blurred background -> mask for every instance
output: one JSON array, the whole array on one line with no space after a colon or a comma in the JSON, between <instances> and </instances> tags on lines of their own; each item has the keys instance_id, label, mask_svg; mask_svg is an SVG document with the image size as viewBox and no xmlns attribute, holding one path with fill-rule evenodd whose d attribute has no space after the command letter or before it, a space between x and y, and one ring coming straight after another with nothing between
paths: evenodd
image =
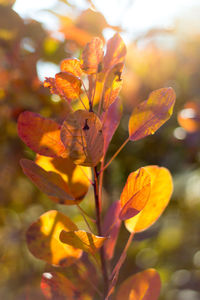
<instances>
[{"instance_id":1,"label":"blurred background","mask_svg":"<svg viewBox=\"0 0 200 300\"><path fill-rule=\"evenodd\" d=\"M39 287L42 272L49 267L29 254L25 241L25 234L27 227L44 212L50 209L57 209L64 212L74 220L78 225L82 226L82 218L73 207L64 207L54 203L38 190L23 174L18 163L21 157L34 158L34 153L24 145L17 135L16 123L19 113L25 110L35 111L46 117L61 117L66 110L65 103L42 86L45 77L54 76L59 70L59 64L62 59L69 57L79 57L84 46L95 35L107 40L118 30L126 43L128 51L124 75L124 84L121 94L123 100L124 112L121 123L111 143L107 158L113 154L128 135L127 128L129 115L133 107L141 100L145 100L151 91L162 87L171 86L176 90L177 100L172 118L155 134L135 143L131 143L124 149L107 170L104 180L104 208L108 207L109 203L118 199L129 173L142 166L156 164L167 167L172 172L174 183L174 192L170 204L160 219L146 232L137 234L129 250L127 259L121 270L119 282L135 272L151 267L158 269L162 279L162 293L159 300L200 300L200 236L199 232L200 218L200 17L200 5L198 0L109 0L73 0L0 0L0 271L0 299L4 300L43 299ZM122 225L116 251L116 259L123 248L128 235ZM82 205L89 213L93 213L93 198L90 190Z\"/></svg>"}]
</instances>

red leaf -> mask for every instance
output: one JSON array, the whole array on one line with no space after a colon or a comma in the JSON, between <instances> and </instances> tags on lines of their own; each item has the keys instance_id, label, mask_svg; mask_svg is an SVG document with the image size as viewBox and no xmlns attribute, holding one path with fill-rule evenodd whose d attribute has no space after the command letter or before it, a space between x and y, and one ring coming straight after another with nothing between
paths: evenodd
<instances>
[{"instance_id":1,"label":"red leaf","mask_svg":"<svg viewBox=\"0 0 200 300\"><path fill-rule=\"evenodd\" d=\"M21 159L20 163L25 174L41 191L52 197L56 197L60 199L62 203L66 200L76 200L69 194L68 194L66 190L67 186L62 178L58 173L52 172L47 172L32 161L27 159Z\"/></svg>"},{"instance_id":2,"label":"red leaf","mask_svg":"<svg viewBox=\"0 0 200 300\"><path fill-rule=\"evenodd\" d=\"M104 140L104 156L108 148L110 142L116 130L119 125L121 119L122 113L122 109L121 102L119 98L117 98L113 104L109 107L107 111L102 114L102 120L103 128L102 128Z\"/></svg>"},{"instance_id":3,"label":"red leaf","mask_svg":"<svg viewBox=\"0 0 200 300\"><path fill-rule=\"evenodd\" d=\"M117 201L113 203L108 210L106 215L104 219L102 230L103 230L103 235L109 237L108 240L105 241L104 245L104 249L106 256L108 260L112 259L113 255L114 255L114 251L117 240L118 235L121 224L121 220L119 218L119 213L121 209L120 201Z\"/></svg>"},{"instance_id":4,"label":"red leaf","mask_svg":"<svg viewBox=\"0 0 200 300\"><path fill-rule=\"evenodd\" d=\"M42 155L47 156L53 157L65 155L65 148L61 141L60 136L60 125L54 121L50 119L44 118L38 114L28 111L24 111L26 112L21 113L18 119L18 133L20 137L28 147L29 147L35 152Z\"/></svg>"},{"instance_id":5,"label":"red leaf","mask_svg":"<svg viewBox=\"0 0 200 300\"><path fill-rule=\"evenodd\" d=\"M79 292L76 286L67 278L61 274L57 272L53 272L49 273L50 272L46 273L43 273L41 283L41 289L46 299L51 300L67 300L65 299L72 300L77 299Z\"/></svg>"}]
</instances>

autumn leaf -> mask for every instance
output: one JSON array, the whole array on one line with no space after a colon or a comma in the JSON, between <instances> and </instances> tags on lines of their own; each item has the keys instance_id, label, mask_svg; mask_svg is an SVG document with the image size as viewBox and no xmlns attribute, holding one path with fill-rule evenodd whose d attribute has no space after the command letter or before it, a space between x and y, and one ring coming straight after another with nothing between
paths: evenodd
<instances>
[{"instance_id":1,"label":"autumn leaf","mask_svg":"<svg viewBox=\"0 0 200 300\"><path fill-rule=\"evenodd\" d=\"M65 243L79 249L81 249L93 255L100 249L107 238L98 236L95 235L82 230L72 231L67 231L63 230L60 235L60 238L61 242Z\"/></svg>"},{"instance_id":2,"label":"autumn leaf","mask_svg":"<svg viewBox=\"0 0 200 300\"><path fill-rule=\"evenodd\" d=\"M104 143L102 131L102 125L100 120L95 113L81 110L78 110L74 112L69 114L68 115L63 124L61 131L61 139L67 150L69 155L70 159L76 164L87 166L96 166L102 157L103 155L103 147Z\"/></svg>"},{"instance_id":3,"label":"autumn leaf","mask_svg":"<svg viewBox=\"0 0 200 300\"><path fill-rule=\"evenodd\" d=\"M82 53L82 69L88 74L94 74L99 72L100 70L101 72L101 63L103 59L103 42L100 38L96 37L92 39L91 42L87 43Z\"/></svg>"},{"instance_id":4,"label":"autumn leaf","mask_svg":"<svg viewBox=\"0 0 200 300\"><path fill-rule=\"evenodd\" d=\"M60 125L54 121L50 119L44 118L38 114L26 111L21 113L18 119L18 133L23 142L35 152L42 155L47 156L53 157L60 156L65 156L65 148L61 141L60 136Z\"/></svg>"},{"instance_id":5,"label":"autumn leaf","mask_svg":"<svg viewBox=\"0 0 200 300\"><path fill-rule=\"evenodd\" d=\"M110 106L107 111L103 113L101 118L103 126L102 131L103 131L104 143L104 155L105 155L111 140L116 130L119 125L121 119L122 113L121 101L118 97Z\"/></svg>"},{"instance_id":6,"label":"autumn leaf","mask_svg":"<svg viewBox=\"0 0 200 300\"><path fill-rule=\"evenodd\" d=\"M77 226L67 217L63 214L54 210L51 210L41 215L39 219L30 226L27 232L26 237L28 247L31 253L37 258L43 260L48 263L57 266L65 267L70 265L80 258L82 251L74 247L63 243L59 241L59 236L62 230L69 231L74 230L78 230Z\"/></svg>"},{"instance_id":7,"label":"autumn leaf","mask_svg":"<svg viewBox=\"0 0 200 300\"><path fill-rule=\"evenodd\" d=\"M170 199L173 189L173 185L172 178L169 171L165 167L151 166L143 167L143 169L148 172L151 178L151 190L149 198L143 210L136 216L132 218L125 221L125 225L128 231L133 232L140 232L145 230L148 228L158 219L165 209Z\"/></svg>"},{"instance_id":8,"label":"autumn leaf","mask_svg":"<svg viewBox=\"0 0 200 300\"><path fill-rule=\"evenodd\" d=\"M41 289L46 299L51 300L64 300L69 299L67 300L72 300L76 299L79 294L79 292L77 288L70 280L60 273L56 272L44 272L42 276L41 285Z\"/></svg>"},{"instance_id":9,"label":"autumn leaf","mask_svg":"<svg viewBox=\"0 0 200 300\"><path fill-rule=\"evenodd\" d=\"M32 161L27 159L21 159L20 163L22 167L24 173L41 191L45 193L49 196L51 197L55 197L59 199L58 202L64 204L66 200L67 201L73 201L75 200L73 196L68 193L68 188L65 182L60 175L60 174L50 171L46 171Z\"/></svg>"},{"instance_id":10,"label":"autumn leaf","mask_svg":"<svg viewBox=\"0 0 200 300\"><path fill-rule=\"evenodd\" d=\"M125 58L126 54L126 47L121 37L117 32L108 42L107 45L107 50L104 59L103 63L104 67L104 72L110 69L115 65L119 63L124 63Z\"/></svg>"},{"instance_id":11,"label":"autumn leaf","mask_svg":"<svg viewBox=\"0 0 200 300\"><path fill-rule=\"evenodd\" d=\"M56 87L60 95L70 102L73 100L78 99L80 95L81 91L81 86L82 84L80 78L73 75L69 73L65 72L60 72L55 75L55 81Z\"/></svg>"},{"instance_id":12,"label":"autumn leaf","mask_svg":"<svg viewBox=\"0 0 200 300\"><path fill-rule=\"evenodd\" d=\"M151 189L151 178L149 174L145 169L146 168L141 168L136 171L131 173L128 178L120 198L121 208L122 208L120 212L119 217L121 220L125 220L131 218L139 213L145 206L149 198L150 193Z\"/></svg>"},{"instance_id":13,"label":"autumn leaf","mask_svg":"<svg viewBox=\"0 0 200 300\"><path fill-rule=\"evenodd\" d=\"M119 63L119 64L113 66L112 68L107 75L106 78L104 85L103 100L103 110L106 111L109 107L116 99L117 98L122 86L123 81L122 80L121 76L123 68L123 63Z\"/></svg>"},{"instance_id":14,"label":"autumn leaf","mask_svg":"<svg viewBox=\"0 0 200 300\"><path fill-rule=\"evenodd\" d=\"M73 75L77 77L81 77L83 73L82 69L81 68L81 64L79 60L78 59L74 59L68 58L70 59L66 59L61 62L60 67L61 71L63 72L67 72L69 74Z\"/></svg>"},{"instance_id":15,"label":"autumn leaf","mask_svg":"<svg viewBox=\"0 0 200 300\"><path fill-rule=\"evenodd\" d=\"M114 254L114 251L117 240L118 235L121 224L121 220L119 219L119 215L121 208L120 201L115 201L109 208L104 219L103 226L102 225L103 235L110 237L105 241L104 246L104 251L107 259L110 260L111 260Z\"/></svg>"},{"instance_id":16,"label":"autumn leaf","mask_svg":"<svg viewBox=\"0 0 200 300\"><path fill-rule=\"evenodd\" d=\"M145 137L151 134L153 134L169 119L172 114L176 96L174 90L171 88L161 88L163 89L156 90L151 93L146 101L141 102L133 111L131 116L129 120L129 136L130 140L135 141Z\"/></svg>"},{"instance_id":17,"label":"autumn leaf","mask_svg":"<svg viewBox=\"0 0 200 300\"><path fill-rule=\"evenodd\" d=\"M127 300L156 300L159 298L161 286L161 282L160 277L158 273L155 269L148 269L146 270L131 276L122 283L119 288L116 295L116 300L122 300L120 299Z\"/></svg>"},{"instance_id":18,"label":"autumn leaf","mask_svg":"<svg viewBox=\"0 0 200 300\"><path fill-rule=\"evenodd\" d=\"M60 175L63 180L65 184L65 189L68 193L74 200L64 200L63 204L72 205L79 203L83 199L89 188L90 184L90 179L92 178L91 169L87 167L81 167L75 164L68 158L53 158L37 155L36 160L36 164L48 172L53 172ZM53 200L59 203L61 203L60 199L53 197ZM62 184L59 186L62 187Z\"/></svg>"}]
</instances>

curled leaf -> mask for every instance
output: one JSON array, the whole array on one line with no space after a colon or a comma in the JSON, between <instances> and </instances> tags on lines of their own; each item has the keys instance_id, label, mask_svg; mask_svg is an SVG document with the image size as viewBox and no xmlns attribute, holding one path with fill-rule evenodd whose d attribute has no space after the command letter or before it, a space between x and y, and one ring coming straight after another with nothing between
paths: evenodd
<instances>
[{"instance_id":1,"label":"curled leaf","mask_svg":"<svg viewBox=\"0 0 200 300\"><path fill-rule=\"evenodd\" d=\"M61 242L65 243L79 249L81 249L93 255L100 249L107 238L98 236L95 235L82 230L72 231L67 231L63 230L60 235L60 238Z\"/></svg>"},{"instance_id":2,"label":"curled leaf","mask_svg":"<svg viewBox=\"0 0 200 300\"><path fill-rule=\"evenodd\" d=\"M79 98L79 96L81 92L81 86L82 84L80 78L73 75L69 73L65 72L60 72L55 75L55 81L56 87L60 95L70 102L71 101Z\"/></svg>"},{"instance_id":3,"label":"curled leaf","mask_svg":"<svg viewBox=\"0 0 200 300\"><path fill-rule=\"evenodd\" d=\"M41 215L39 219L30 226L26 234L27 244L30 251L34 256L48 263L53 265L62 267L70 265L80 258L82 252L81 250L69 245L61 243L59 239L60 232L63 230L67 231L74 230L78 230L77 226L67 217L63 214L54 210L51 210Z\"/></svg>"},{"instance_id":4,"label":"curled leaf","mask_svg":"<svg viewBox=\"0 0 200 300\"><path fill-rule=\"evenodd\" d=\"M70 59L66 59L61 62L60 67L61 71L64 72L68 72L66 73L71 74L77 77L81 77L83 73L82 69L81 68L81 64L79 60L74 58L75 59L68 58Z\"/></svg>"},{"instance_id":5,"label":"curled leaf","mask_svg":"<svg viewBox=\"0 0 200 300\"><path fill-rule=\"evenodd\" d=\"M68 158L53 158L37 155L36 160L36 164L48 172L54 172L60 175L63 180L65 184L65 189L67 192L74 200L64 200L62 204L73 205L79 203L83 198L87 192L89 188L90 184L90 180L92 176L90 168L77 166ZM57 198L53 198L54 201L61 203L61 200ZM59 186L62 187L62 185Z\"/></svg>"},{"instance_id":6,"label":"curled leaf","mask_svg":"<svg viewBox=\"0 0 200 300\"><path fill-rule=\"evenodd\" d=\"M113 66L112 68L107 75L104 86L103 101L103 109L104 111L108 109L109 107L116 99L117 98L122 86L122 80L121 76L123 68L123 63L119 63L119 64Z\"/></svg>"},{"instance_id":7,"label":"curled leaf","mask_svg":"<svg viewBox=\"0 0 200 300\"><path fill-rule=\"evenodd\" d=\"M147 100L140 103L133 111L129 121L129 134L130 140L135 141L145 137L151 134L153 134L169 119L172 114L176 96L174 90L171 88L163 88L154 91L150 94Z\"/></svg>"},{"instance_id":8,"label":"curled leaf","mask_svg":"<svg viewBox=\"0 0 200 300\"><path fill-rule=\"evenodd\" d=\"M121 206L122 208L120 212L119 217L121 220L125 220L131 218L139 213L145 206L149 198L150 193L151 189L151 178L149 174L145 169L146 168L141 168L136 171L131 173L128 178L124 188L121 195L120 200Z\"/></svg>"},{"instance_id":9,"label":"curled leaf","mask_svg":"<svg viewBox=\"0 0 200 300\"><path fill-rule=\"evenodd\" d=\"M67 150L70 158L76 164L87 166L96 166L102 157L103 155L103 147L104 143L102 131L102 126L101 122L97 116L92 112L85 111L81 110L78 110L69 114L63 124L61 131L61 139Z\"/></svg>"},{"instance_id":10,"label":"curled leaf","mask_svg":"<svg viewBox=\"0 0 200 300\"><path fill-rule=\"evenodd\" d=\"M76 299L79 294L79 292L77 288L70 280L60 273L56 272L44 272L42 276L41 285L41 289L46 299L51 300L63 300L67 299L72 300Z\"/></svg>"},{"instance_id":11,"label":"curled leaf","mask_svg":"<svg viewBox=\"0 0 200 300\"><path fill-rule=\"evenodd\" d=\"M160 276L159 276L158 272L154 269L148 269L146 270L131 276L122 283L119 288L116 296L116 300L122 300L120 299L127 300L157 300L160 294L161 284Z\"/></svg>"},{"instance_id":12,"label":"curled leaf","mask_svg":"<svg viewBox=\"0 0 200 300\"><path fill-rule=\"evenodd\" d=\"M61 203L65 203L65 201L74 201L74 197L68 193L68 189L65 182L64 181L60 175L60 174L50 171L46 171L32 161L27 159L21 159L20 163L25 174L41 191L45 193L49 196L51 197L55 197L59 199L58 202Z\"/></svg>"},{"instance_id":13,"label":"curled leaf","mask_svg":"<svg viewBox=\"0 0 200 300\"><path fill-rule=\"evenodd\" d=\"M110 69L115 65L119 63L124 63L125 58L126 54L126 47L121 37L117 32L108 42L107 45L107 49L106 54L104 58L104 71L106 71Z\"/></svg>"},{"instance_id":14,"label":"curled leaf","mask_svg":"<svg viewBox=\"0 0 200 300\"><path fill-rule=\"evenodd\" d=\"M18 133L23 142L35 152L42 155L47 156L53 157L60 156L65 156L65 148L61 141L60 136L60 125L54 121L50 119L44 118L38 114L28 111L24 111L26 112L21 113L18 119Z\"/></svg>"},{"instance_id":15,"label":"curled leaf","mask_svg":"<svg viewBox=\"0 0 200 300\"><path fill-rule=\"evenodd\" d=\"M145 230L151 226L160 216L165 209L170 199L173 189L173 185L172 178L170 172L166 168L157 166L148 166L142 168L148 172L151 178L151 190L149 198L143 210L136 216L125 221L125 225L128 231L140 232Z\"/></svg>"},{"instance_id":16,"label":"curled leaf","mask_svg":"<svg viewBox=\"0 0 200 300\"><path fill-rule=\"evenodd\" d=\"M97 72L101 71L101 64L103 57L103 42L100 38L96 37L94 38L93 38L91 42L87 43L83 51L82 55L82 59L83 63L82 64L82 68L86 73L90 74L99 73Z\"/></svg>"}]
</instances>

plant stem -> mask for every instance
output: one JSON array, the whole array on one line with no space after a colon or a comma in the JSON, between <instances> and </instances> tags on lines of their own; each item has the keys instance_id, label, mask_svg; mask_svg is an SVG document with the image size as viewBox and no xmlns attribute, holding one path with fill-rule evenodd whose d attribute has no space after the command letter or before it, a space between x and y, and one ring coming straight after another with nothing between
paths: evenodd
<instances>
[{"instance_id":1,"label":"plant stem","mask_svg":"<svg viewBox=\"0 0 200 300\"><path fill-rule=\"evenodd\" d=\"M101 219L100 214L100 210L99 193L98 174L97 167L95 167L93 168L94 172L94 185L93 183L94 191L95 202L96 212L96 220L98 232L99 237L100 236L102 236ZM104 296L108 295L107 294L109 285L107 268L105 256L104 247L103 245L100 250L100 254L101 264L102 273L104 281Z\"/></svg>"},{"instance_id":2,"label":"plant stem","mask_svg":"<svg viewBox=\"0 0 200 300\"><path fill-rule=\"evenodd\" d=\"M99 173L103 172L111 163L120 152L125 146L129 141L131 139L128 137L125 141L115 153L105 166L99 171Z\"/></svg>"}]
</instances>

